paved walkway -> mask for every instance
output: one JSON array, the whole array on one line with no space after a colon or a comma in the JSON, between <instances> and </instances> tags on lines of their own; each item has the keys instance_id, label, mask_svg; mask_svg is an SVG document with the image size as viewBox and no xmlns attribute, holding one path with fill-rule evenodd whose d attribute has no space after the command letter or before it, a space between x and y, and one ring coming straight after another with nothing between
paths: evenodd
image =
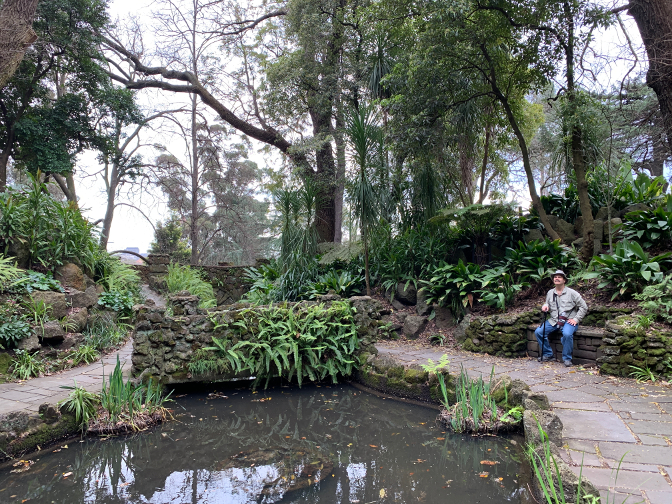
<instances>
[{"instance_id":1,"label":"paved walkway","mask_svg":"<svg viewBox=\"0 0 672 504\"><path fill-rule=\"evenodd\" d=\"M429 357L436 361L445 353L449 355L451 371L459 370L460 364L473 376L489 375L494 364L496 374L508 374L514 379L521 379L530 385L533 391L545 393L563 423L564 458L578 475L583 458L583 474L601 490L604 503L614 504L645 502L651 504L672 504L672 389L655 384L638 384L635 380L599 375L595 368L566 367L560 363L539 364L535 359L505 359L453 350L387 342L376 345L381 355L388 354L408 364L424 364ZM624 461L616 474L621 456ZM606 495L610 488L611 496L607 502Z\"/></svg>"},{"instance_id":2,"label":"paved walkway","mask_svg":"<svg viewBox=\"0 0 672 504\"><path fill-rule=\"evenodd\" d=\"M0 384L0 414L5 414L15 411L37 412L40 405L44 403L54 404L68 395L69 391L59 387L65 385L73 385L73 380L77 381L77 385L93 392L100 392L104 375L106 380L114 368L118 354L125 373L130 373L132 346L132 341L128 341L119 351L109 354L96 363L71 369L60 373L38 378L34 378L24 382Z\"/></svg>"}]
</instances>

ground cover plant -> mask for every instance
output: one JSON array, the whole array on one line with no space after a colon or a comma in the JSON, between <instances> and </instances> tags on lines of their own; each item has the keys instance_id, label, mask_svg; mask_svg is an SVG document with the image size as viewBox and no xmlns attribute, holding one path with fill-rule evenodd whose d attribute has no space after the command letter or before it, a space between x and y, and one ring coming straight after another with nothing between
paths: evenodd
<instances>
[{"instance_id":1,"label":"ground cover plant","mask_svg":"<svg viewBox=\"0 0 672 504\"><path fill-rule=\"evenodd\" d=\"M183 291L187 291L192 295L198 296L200 300L199 307L204 308L208 308L216 306L216 301L213 288L211 284L203 280L198 271L193 269L188 266L183 266L173 263L168 266L168 274L166 278L167 287L170 293L175 293Z\"/></svg>"},{"instance_id":2,"label":"ground cover plant","mask_svg":"<svg viewBox=\"0 0 672 504\"><path fill-rule=\"evenodd\" d=\"M339 377L349 377L357 366L355 353L359 346L353 310L348 301L335 301L328 305L323 304L308 306L299 304L292 306L271 306L263 310L243 310L241 319L231 323L213 318L216 331L224 331L228 336L221 338L213 337L213 346L205 348L203 352L195 354L189 369L193 371L212 371L221 368L230 369L237 373L247 372L256 377L255 386L263 380L267 386L271 378L280 377L301 384L307 380L314 382L330 378L335 384Z\"/></svg>"}]
</instances>

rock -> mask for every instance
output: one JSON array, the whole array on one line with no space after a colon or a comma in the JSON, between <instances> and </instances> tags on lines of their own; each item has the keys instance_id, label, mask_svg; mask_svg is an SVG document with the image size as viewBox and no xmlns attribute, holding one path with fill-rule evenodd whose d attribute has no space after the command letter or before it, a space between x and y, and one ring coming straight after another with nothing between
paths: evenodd
<instances>
[{"instance_id":1,"label":"rock","mask_svg":"<svg viewBox=\"0 0 672 504\"><path fill-rule=\"evenodd\" d=\"M416 311L418 315L422 316L426 316L430 314L432 310L432 306L426 303L426 295L425 291L421 289L417 294L417 298Z\"/></svg>"},{"instance_id":2,"label":"rock","mask_svg":"<svg viewBox=\"0 0 672 504\"><path fill-rule=\"evenodd\" d=\"M548 398L545 394L537 393L525 390L522 395L523 399L523 405L527 411L527 409L534 411L550 410L550 403Z\"/></svg>"},{"instance_id":3,"label":"rock","mask_svg":"<svg viewBox=\"0 0 672 504\"><path fill-rule=\"evenodd\" d=\"M512 380L510 384L507 388L508 392L508 398L509 404L514 405L512 406L522 405L523 401L523 395L525 391L530 391L530 387L524 382L520 380L516 379L517 380Z\"/></svg>"},{"instance_id":4,"label":"rock","mask_svg":"<svg viewBox=\"0 0 672 504\"><path fill-rule=\"evenodd\" d=\"M395 299L397 299L401 302L406 305L415 305L417 302L417 290L415 286L412 282L400 282L397 286L395 293Z\"/></svg>"},{"instance_id":5,"label":"rock","mask_svg":"<svg viewBox=\"0 0 672 504\"><path fill-rule=\"evenodd\" d=\"M118 313L111 310L97 310L93 311L90 311L88 316L87 323L87 327L91 328L97 325L110 325L115 323L117 319Z\"/></svg>"},{"instance_id":6,"label":"rock","mask_svg":"<svg viewBox=\"0 0 672 504\"><path fill-rule=\"evenodd\" d=\"M66 316L67 310L66 295L62 293L47 291L33 291L31 295L32 299L37 302L42 301L51 308L50 317L56 319L60 319Z\"/></svg>"},{"instance_id":7,"label":"rock","mask_svg":"<svg viewBox=\"0 0 672 504\"><path fill-rule=\"evenodd\" d=\"M648 211L652 209L648 206L642 203L635 203L637 204L633 204L626 207L619 213L618 217L622 218L626 215L631 212L640 211Z\"/></svg>"},{"instance_id":8,"label":"rock","mask_svg":"<svg viewBox=\"0 0 672 504\"><path fill-rule=\"evenodd\" d=\"M396 314L402 326L409 314L404 312Z\"/></svg>"},{"instance_id":9,"label":"rock","mask_svg":"<svg viewBox=\"0 0 672 504\"><path fill-rule=\"evenodd\" d=\"M582 247L584 242L584 238L582 237L573 241L571 244L572 245L577 249L583 248Z\"/></svg>"},{"instance_id":10,"label":"rock","mask_svg":"<svg viewBox=\"0 0 672 504\"><path fill-rule=\"evenodd\" d=\"M168 273L168 265L160 264L151 264L149 267L149 272L155 274L164 274Z\"/></svg>"},{"instance_id":11,"label":"rock","mask_svg":"<svg viewBox=\"0 0 672 504\"><path fill-rule=\"evenodd\" d=\"M601 207L595 216L595 220L599 220L606 221L608 217L608 208L606 207ZM612 210L612 215L614 212L612 208Z\"/></svg>"},{"instance_id":12,"label":"rock","mask_svg":"<svg viewBox=\"0 0 672 504\"><path fill-rule=\"evenodd\" d=\"M97 304L99 296L96 287L88 287L84 292L76 290L71 290L70 294L67 297L71 304L72 308L89 308L94 306Z\"/></svg>"},{"instance_id":13,"label":"rock","mask_svg":"<svg viewBox=\"0 0 672 504\"><path fill-rule=\"evenodd\" d=\"M575 221L574 226L574 230L576 235L581 236L583 235L583 216L578 216Z\"/></svg>"},{"instance_id":14,"label":"rock","mask_svg":"<svg viewBox=\"0 0 672 504\"><path fill-rule=\"evenodd\" d=\"M96 285L95 281L88 276L89 275L84 274L85 283L87 288L92 286L96 287ZM102 286L101 287L102 289Z\"/></svg>"},{"instance_id":15,"label":"rock","mask_svg":"<svg viewBox=\"0 0 672 504\"><path fill-rule=\"evenodd\" d=\"M472 318L471 314L466 314L464 318L460 322L457 326L453 334L457 341L461 343L466 339L466 331L470 323ZM438 313L437 316L438 319ZM438 322L437 325L438 328Z\"/></svg>"},{"instance_id":16,"label":"rock","mask_svg":"<svg viewBox=\"0 0 672 504\"><path fill-rule=\"evenodd\" d=\"M38 335L42 332L41 339L47 342L50 344L59 343L65 338L65 333L58 321L49 321L44 323L42 328L38 327L36 329Z\"/></svg>"},{"instance_id":17,"label":"rock","mask_svg":"<svg viewBox=\"0 0 672 504\"><path fill-rule=\"evenodd\" d=\"M456 321L454 317L450 308L445 307L437 305L432 305L435 312L435 316L434 321L438 329L446 329L455 326Z\"/></svg>"},{"instance_id":18,"label":"rock","mask_svg":"<svg viewBox=\"0 0 672 504\"><path fill-rule=\"evenodd\" d=\"M322 250L326 250L320 259L320 264L327 265L337 262L344 262L346 263L363 254L363 244L358 241L356 242L352 242L337 244L339 243L330 243L327 245L320 244L317 246L323 245Z\"/></svg>"},{"instance_id":19,"label":"rock","mask_svg":"<svg viewBox=\"0 0 672 504\"><path fill-rule=\"evenodd\" d=\"M72 263L66 263L56 269L55 278L61 282L66 287L73 288L82 291L86 290L87 287L84 274L78 266Z\"/></svg>"},{"instance_id":20,"label":"rock","mask_svg":"<svg viewBox=\"0 0 672 504\"><path fill-rule=\"evenodd\" d=\"M528 243L532 241L539 240L539 241L543 240L543 235L540 229L531 229L529 233L528 233L524 236L524 240L527 244Z\"/></svg>"},{"instance_id":21,"label":"rock","mask_svg":"<svg viewBox=\"0 0 672 504\"><path fill-rule=\"evenodd\" d=\"M428 322L427 317L412 315L406 317L404 322L403 331L404 335L411 339L416 339L425 328Z\"/></svg>"},{"instance_id":22,"label":"rock","mask_svg":"<svg viewBox=\"0 0 672 504\"><path fill-rule=\"evenodd\" d=\"M564 243L568 244L572 243L575 239L574 230L574 226L567 222L562 219L558 219L556 226L554 228Z\"/></svg>"},{"instance_id":23,"label":"rock","mask_svg":"<svg viewBox=\"0 0 672 504\"><path fill-rule=\"evenodd\" d=\"M73 311L66 316L66 329L72 332L81 332L86 328L87 324L88 316L88 312L87 308L74 309Z\"/></svg>"},{"instance_id":24,"label":"rock","mask_svg":"<svg viewBox=\"0 0 672 504\"><path fill-rule=\"evenodd\" d=\"M558 445L562 445L562 434L563 424L559 417L554 413L550 411L535 411L525 410L523 418L525 437L526 442L535 445L541 444L541 440L539 430L539 424L548 437L548 440Z\"/></svg>"},{"instance_id":25,"label":"rock","mask_svg":"<svg viewBox=\"0 0 672 504\"><path fill-rule=\"evenodd\" d=\"M45 404L40 405L38 411L40 416L44 422L48 424L52 424L56 422L61 418L61 414L54 406L47 403L43 403Z\"/></svg>"},{"instance_id":26,"label":"rock","mask_svg":"<svg viewBox=\"0 0 672 504\"><path fill-rule=\"evenodd\" d=\"M395 298L391 301L391 305L392 305L394 309L398 310L402 310L408 307Z\"/></svg>"},{"instance_id":27,"label":"rock","mask_svg":"<svg viewBox=\"0 0 672 504\"><path fill-rule=\"evenodd\" d=\"M604 233L604 221L600 219L595 219L594 222L594 239L599 241L600 243L603 239Z\"/></svg>"},{"instance_id":28,"label":"rock","mask_svg":"<svg viewBox=\"0 0 672 504\"><path fill-rule=\"evenodd\" d=\"M41 349L41 345L38 336L32 332L30 336L19 341L17 345L17 349L29 351L30 352Z\"/></svg>"},{"instance_id":29,"label":"rock","mask_svg":"<svg viewBox=\"0 0 672 504\"><path fill-rule=\"evenodd\" d=\"M58 346L58 350L68 350L75 347L80 345L84 341L85 337L82 333L67 333L64 338L62 342Z\"/></svg>"}]
</instances>

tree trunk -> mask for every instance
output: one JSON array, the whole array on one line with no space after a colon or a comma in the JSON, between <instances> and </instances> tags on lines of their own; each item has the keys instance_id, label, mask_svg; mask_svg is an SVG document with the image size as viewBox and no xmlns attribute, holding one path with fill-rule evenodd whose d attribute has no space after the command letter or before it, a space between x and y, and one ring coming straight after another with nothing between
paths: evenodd
<instances>
[{"instance_id":1,"label":"tree trunk","mask_svg":"<svg viewBox=\"0 0 672 504\"><path fill-rule=\"evenodd\" d=\"M10 132L7 142L4 149L0 154L0 192L4 192L6 187L7 181L7 169L11 151L13 143L13 132Z\"/></svg>"},{"instance_id":2,"label":"tree trunk","mask_svg":"<svg viewBox=\"0 0 672 504\"><path fill-rule=\"evenodd\" d=\"M630 0L628 13L635 19L649 58L649 69L647 73L647 83L657 95L668 140L668 145L672 150L672 2L668 0Z\"/></svg>"},{"instance_id":3,"label":"tree trunk","mask_svg":"<svg viewBox=\"0 0 672 504\"><path fill-rule=\"evenodd\" d=\"M106 212L104 217L100 240L100 246L101 250L106 250L108 244L115 207L115 200L118 183L114 173L113 174L108 190Z\"/></svg>"},{"instance_id":4,"label":"tree trunk","mask_svg":"<svg viewBox=\"0 0 672 504\"><path fill-rule=\"evenodd\" d=\"M5 0L0 10L0 90L11 79L24 55L26 48L36 40L37 36L32 28L32 24L38 2L38 0Z\"/></svg>"},{"instance_id":5,"label":"tree trunk","mask_svg":"<svg viewBox=\"0 0 672 504\"><path fill-rule=\"evenodd\" d=\"M316 228L318 236L318 242L333 242L335 235L335 207L336 169L331 142L324 140L321 146L316 149L316 171L310 170L306 175L313 178L319 191L319 201L316 210ZM321 103L310 107L310 114L313 125L313 132L316 137L328 136L331 132L331 107ZM315 101L322 102L319 98Z\"/></svg>"},{"instance_id":6,"label":"tree trunk","mask_svg":"<svg viewBox=\"0 0 672 504\"><path fill-rule=\"evenodd\" d=\"M458 139L459 157L459 163L461 183L461 189L464 194L463 202L465 206L473 204L474 200L474 174L475 160L473 143L467 134L460 134Z\"/></svg>"},{"instance_id":7,"label":"tree trunk","mask_svg":"<svg viewBox=\"0 0 672 504\"><path fill-rule=\"evenodd\" d=\"M343 135L345 124L343 117L342 104L339 98L337 99L336 116L336 128L334 132L334 136L336 148L336 171L334 197L334 225L335 229L334 236L334 242L338 243L342 243L342 232L344 197L346 162L345 141Z\"/></svg>"},{"instance_id":8,"label":"tree trunk","mask_svg":"<svg viewBox=\"0 0 672 504\"><path fill-rule=\"evenodd\" d=\"M485 188L486 172L488 162L489 152L489 143L490 141L491 129L489 125L486 128L486 133L484 145L484 153L482 165L480 182L478 203L482 205L487 195Z\"/></svg>"},{"instance_id":9,"label":"tree trunk","mask_svg":"<svg viewBox=\"0 0 672 504\"><path fill-rule=\"evenodd\" d=\"M192 101L191 126L192 155L191 164L191 205L190 228L191 254L190 265L198 265L199 261L198 244L198 194L199 172L199 160L197 130L197 97L194 93L191 97Z\"/></svg>"}]
</instances>

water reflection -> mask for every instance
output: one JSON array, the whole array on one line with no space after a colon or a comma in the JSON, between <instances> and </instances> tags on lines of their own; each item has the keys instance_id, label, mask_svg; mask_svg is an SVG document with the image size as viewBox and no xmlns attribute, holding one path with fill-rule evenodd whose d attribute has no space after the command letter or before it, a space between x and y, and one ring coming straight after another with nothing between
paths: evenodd
<instances>
[{"instance_id":1,"label":"water reflection","mask_svg":"<svg viewBox=\"0 0 672 504\"><path fill-rule=\"evenodd\" d=\"M72 442L58 453L35 453L36 464L26 474L9 474L6 466L0 475L0 501L60 503L290 503L309 502L324 503L417 502L434 503L519 502L523 486L519 448L511 439L466 437L444 433L435 423L436 411L379 398L345 385L336 387L280 388L254 394L247 390L226 391L228 398L209 399L206 392L178 399L174 408L175 420L152 431L131 437Z\"/></svg>"}]
</instances>

